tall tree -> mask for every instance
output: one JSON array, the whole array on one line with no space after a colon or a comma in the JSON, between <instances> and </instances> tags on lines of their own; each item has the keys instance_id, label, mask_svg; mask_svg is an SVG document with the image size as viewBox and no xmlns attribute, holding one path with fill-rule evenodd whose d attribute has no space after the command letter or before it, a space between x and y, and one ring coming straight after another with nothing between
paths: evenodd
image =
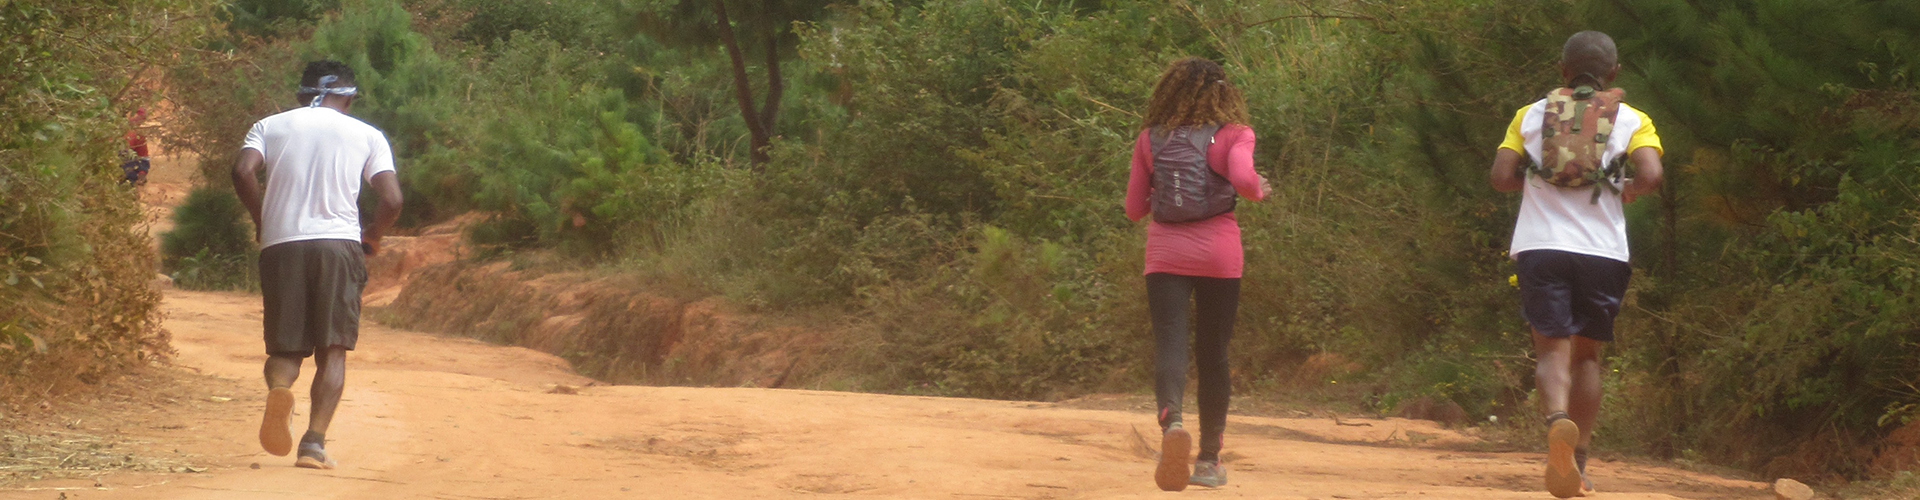
<instances>
[{"instance_id":1,"label":"tall tree","mask_svg":"<svg viewBox=\"0 0 1920 500\"><path fill-rule=\"evenodd\" d=\"M724 49L730 59L735 98L750 135L750 157L755 170L764 168L775 129L785 86L780 68L782 60L792 54L798 40L792 28L794 23L818 19L832 2L825 0L667 0L649 9L643 9L635 15L635 24L640 31L664 43L687 46L718 46ZM766 81L764 97L756 98L747 60L757 57L762 63Z\"/></svg>"}]
</instances>

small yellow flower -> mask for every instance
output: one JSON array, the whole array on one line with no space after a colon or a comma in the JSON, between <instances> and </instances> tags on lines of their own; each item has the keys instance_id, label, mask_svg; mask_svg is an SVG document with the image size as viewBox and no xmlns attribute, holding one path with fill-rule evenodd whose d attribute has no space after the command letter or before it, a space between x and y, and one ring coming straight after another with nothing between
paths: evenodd
<instances>
[{"instance_id":1,"label":"small yellow flower","mask_svg":"<svg viewBox=\"0 0 1920 500\"><path fill-rule=\"evenodd\" d=\"M1511 287L1518 288L1518 280L1517 275L1510 275L1508 282Z\"/></svg>"}]
</instances>

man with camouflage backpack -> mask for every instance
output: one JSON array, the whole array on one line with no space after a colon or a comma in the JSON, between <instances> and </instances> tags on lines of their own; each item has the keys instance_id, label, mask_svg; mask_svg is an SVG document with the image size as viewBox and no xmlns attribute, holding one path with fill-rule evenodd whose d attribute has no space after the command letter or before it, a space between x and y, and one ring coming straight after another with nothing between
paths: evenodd
<instances>
[{"instance_id":1,"label":"man with camouflage backpack","mask_svg":"<svg viewBox=\"0 0 1920 500\"><path fill-rule=\"evenodd\" d=\"M1559 498L1582 496L1594 489L1586 474L1587 453L1601 400L1600 344L1613 340L1613 328L1631 273L1623 203L1656 190L1662 181L1661 145L1650 118L1623 102L1624 90L1608 88L1620 68L1614 40L1599 31L1584 31L1571 36L1562 48L1561 76L1566 85L1516 112L1490 170L1491 184L1501 192L1524 191L1510 251L1516 265L1524 319L1531 325L1537 360L1536 386L1547 416L1549 452L1545 481L1548 491ZM1627 179L1625 159L1630 159L1637 175ZM1523 155L1534 161L1523 165Z\"/></svg>"}]
</instances>

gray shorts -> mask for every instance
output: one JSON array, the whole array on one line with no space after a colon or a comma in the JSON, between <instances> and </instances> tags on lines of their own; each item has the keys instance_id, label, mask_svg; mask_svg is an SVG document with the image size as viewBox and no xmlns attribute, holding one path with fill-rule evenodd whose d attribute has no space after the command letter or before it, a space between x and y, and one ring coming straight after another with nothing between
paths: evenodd
<instances>
[{"instance_id":1,"label":"gray shorts","mask_svg":"<svg viewBox=\"0 0 1920 500\"><path fill-rule=\"evenodd\" d=\"M360 241L323 239L288 242L272 245L260 251L259 266L264 306L264 337L267 353L274 356L307 357L319 349L338 346L352 351L357 340L361 294L367 278Z\"/></svg>"}]
</instances>

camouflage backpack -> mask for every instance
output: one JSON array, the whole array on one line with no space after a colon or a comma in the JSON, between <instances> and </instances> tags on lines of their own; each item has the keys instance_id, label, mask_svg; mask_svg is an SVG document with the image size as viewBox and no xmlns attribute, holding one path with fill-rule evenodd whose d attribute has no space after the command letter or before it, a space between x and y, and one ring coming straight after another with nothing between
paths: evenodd
<instances>
[{"instance_id":1,"label":"camouflage backpack","mask_svg":"<svg viewBox=\"0 0 1920 500\"><path fill-rule=\"evenodd\" d=\"M1221 126L1215 125L1175 127L1171 130L1151 129L1149 133L1153 172L1150 210L1155 221L1163 223L1190 222L1209 218L1234 210L1236 194L1230 182L1210 168L1207 158L1208 149Z\"/></svg>"},{"instance_id":2,"label":"camouflage backpack","mask_svg":"<svg viewBox=\"0 0 1920 500\"><path fill-rule=\"evenodd\" d=\"M1622 179L1624 173L1619 161L1609 165L1604 157L1624 93L1623 89L1596 90L1589 86L1574 88L1561 88L1548 93L1541 131L1541 156L1531 169L1534 174L1556 186L1567 188L1595 186L1591 203L1596 203L1603 189L1618 193L1618 188L1613 182Z\"/></svg>"}]
</instances>

